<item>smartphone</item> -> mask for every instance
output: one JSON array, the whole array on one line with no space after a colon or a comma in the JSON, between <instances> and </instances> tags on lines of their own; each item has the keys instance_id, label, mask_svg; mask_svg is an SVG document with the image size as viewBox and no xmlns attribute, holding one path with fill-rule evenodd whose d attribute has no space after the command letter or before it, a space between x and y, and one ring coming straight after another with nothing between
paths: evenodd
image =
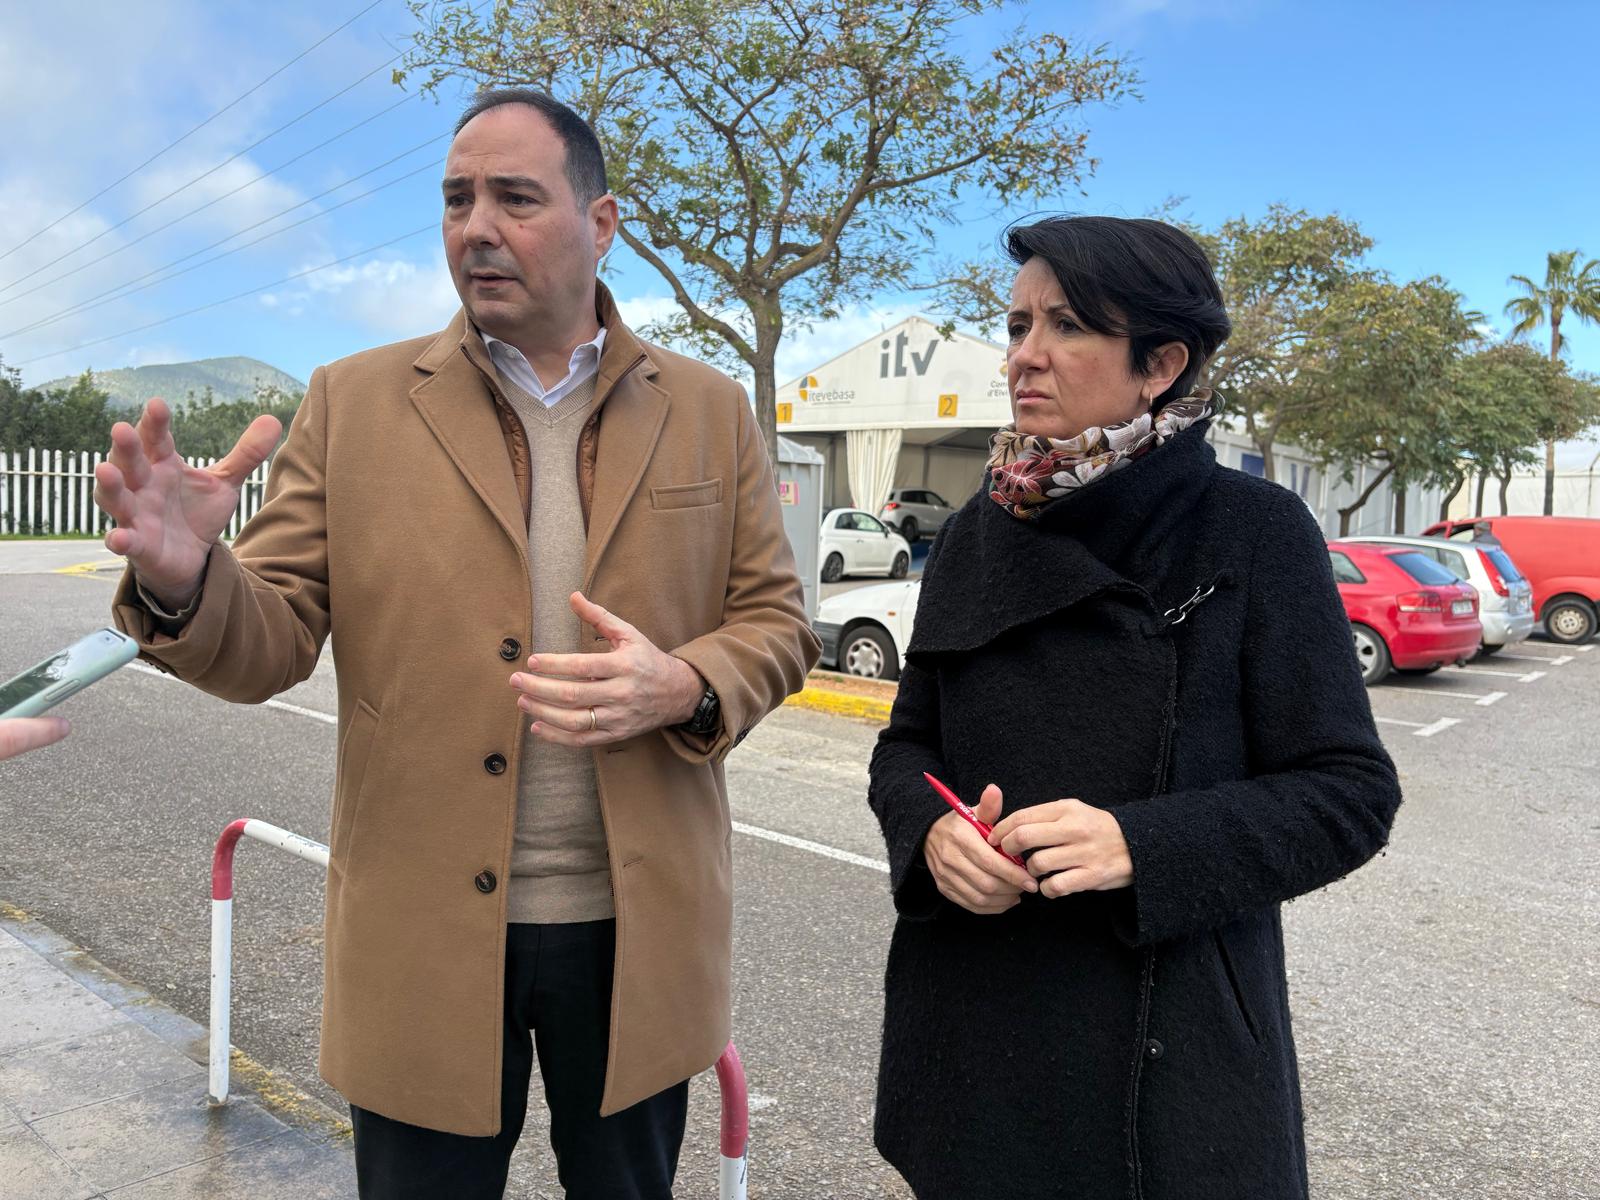
<instances>
[{"instance_id":1,"label":"smartphone","mask_svg":"<svg viewBox=\"0 0 1600 1200\"><path fill-rule=\"evenodd\" d=\"M138 645L135 640L114 629L107 628L96 631L0 685L0 718L27 717L40 715L57 703L129 662L138 654Z\"/></svg>"}]
</instances>

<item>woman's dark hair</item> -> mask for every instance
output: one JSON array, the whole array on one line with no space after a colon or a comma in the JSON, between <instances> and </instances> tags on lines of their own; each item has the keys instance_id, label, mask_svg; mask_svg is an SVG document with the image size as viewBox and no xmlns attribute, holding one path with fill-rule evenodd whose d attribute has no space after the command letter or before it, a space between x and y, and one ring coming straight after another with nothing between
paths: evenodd
<instances>
[{"instance_id":1,"label":"woman's dark hair","mask_svg":"<svg viewBox=\"0 0 1600 1200\"><path fill-rule=\"evenodd\" d=\"M601 146L592 129L576 112L547 94L530 87L505 87L480 91L455 124L453 133L458 134L472 120L488 110L510 104L519 104L535 109L546 118L564 145L566 154L565 173L580 206L584 208L609 191Z\"/></svg>"},{"instance_id":2,"label":"woman's dark hair","mask_svg":"<svg viewBox=\"0 0 1600 1200\"><path fill-rule=\"evenodd\" d=\"M1050 266L1079 322L1095 332L1129 338L1131 372L1140 377L1148 376L1155 351L1164 344L1181 341L1189 350L1188 365L1176 381L1152 403L1152 411L1193 391L1204 364L1232 331L1220 290L1203 251L1190 235L1162 221L1094 216L1056 216L1007 229L1003 247L1018 267L1037 255Z\"/></svg>"}]
</instances>

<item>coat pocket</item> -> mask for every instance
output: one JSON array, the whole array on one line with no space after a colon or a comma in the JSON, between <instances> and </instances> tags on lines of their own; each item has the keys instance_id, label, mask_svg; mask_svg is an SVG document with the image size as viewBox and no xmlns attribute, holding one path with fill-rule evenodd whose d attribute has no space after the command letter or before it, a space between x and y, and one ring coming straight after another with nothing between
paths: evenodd
<instances>
[{"instance_id":1,"label":"coat pocket","mask_svg":"<svg viewBox=\"0 0 1600 1200\"><path fill-rule=\"evenodd\" d=\"M697 483L651 488L652 506L658 510L683 509L708 506L722 503L722 480L720 478Z\"/></svg>"},{"instance_id":2,"label":"coat pocket","mask_svg":"<svg viewBox=\"0 0 1600 1200\"><path fill-rule=\"evenodd\" d=\"M1240 976L1235 967L1233 958L1228 949L1226 940L1221 930L1212 930L1218 958L1236 1010L1252 1041L1259 1045L1262 1040L1260 1027L1252 1014L1243 989Z\"/></svg>"},{"instance_id":3,"label":"coat pocket","mask_svg":"<svg viewBox=\"0 0 1600 1200\"><path fill-rule=\"evenodd\" d=\"M337 756L334 822L329 858L342 862L348 860L350 839L354 829L357 813L373 745L381 718L379 713L365 702L359 699Z\"/></svg>"}]
</instances>

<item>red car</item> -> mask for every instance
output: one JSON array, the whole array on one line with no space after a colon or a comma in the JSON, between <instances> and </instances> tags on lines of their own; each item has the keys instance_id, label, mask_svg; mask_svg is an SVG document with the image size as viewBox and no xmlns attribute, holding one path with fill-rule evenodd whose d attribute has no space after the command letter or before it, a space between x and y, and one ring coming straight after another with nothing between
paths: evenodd
<instances>
[{"instance_id":1,"label":"red car","mask_svg":"<svg viewBox=\"0 0 1600 1200\"><path fill-rule=\"evenodd\" d=\"M1534 609L1551 640L1574 645L1589 642L1600 627L1600 519L1550 516L1498 516L1442 522L1429 527L1425 534L1466 541L1485 541L1503 548L1532 585Z\"/></svg>"},{"instance_id":2,"label":"red car","mask_svg":"<svg viewBox=\"0 0 1600 1200\"><path fill-rule=\"evenodd\" d=\"M1463 663L1475 655L1482 638L1477 591L1424 552L1403 546L1334 541L1328 547L1335 580L1351 623L1353 639L1364 682L1371 687L1394 670L1404 673L1428 673L1449 662Z\"/></svg>"}]
</instances>

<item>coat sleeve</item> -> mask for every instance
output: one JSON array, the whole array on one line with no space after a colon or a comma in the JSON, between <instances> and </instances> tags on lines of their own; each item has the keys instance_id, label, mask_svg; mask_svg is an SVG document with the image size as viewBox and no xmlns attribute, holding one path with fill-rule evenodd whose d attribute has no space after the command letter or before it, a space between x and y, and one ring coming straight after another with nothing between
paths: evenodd
<instances>
[{"instance_id":1,"label":"coat sleeve","mask_svg":"<svg viewBox=\"0 0 1600 1200\"><path fill-rule=\"evenodd\" d=\"M1134 862L1131 904L1120 913L1119 932L1129 943L1143 945L1222 925L1246 913L1318 889L1359 867L1385 846L1401 796L1396 771L1379 738L1352 650L1348 619L1336 589L1322 532L1299 500L1285 491L1261 524L1251 562L1241 660L1243 719L1252 777L1211 787L1170 793L1115 810Z\"/></svg>"},{"instance_id":2,"label":"coat sleeve","mask_svg":"<svg viewBox=\"0 0 1600 1200\"><path fill-rule=\"evenodd\" d=\"M240 534L232 549L219 541L211 549L199 603L192 616L174 635L163 631L165 624L140 601L131 568L125 573L112 604L116 626L140 643L141 658L226 701L261 703L311 676L330 626L325 499L327 404L324 370L317 369L269 474L265 503Z\"/></svg>"},{"instance_id":3,"label":"coat sleeve","mask_svg":"<svg viewBox=\"0 0 1600 1200\"><path fill-rule=\"evenodd\" d=\"M897 912L910 919L929 919L947 902L938 891L922 853L925 838L932 824L949 810L922 778L924 771L945 779L942 757L937 676L909 661L902 674L888 725L880 735L869 765L869 802L880 823L888 851L891 888Z\"/></svg>"},{"instance_id":4,"label":"coat sleeve","mask_svg":"<svg viewBox=\"0 0 1600 1200\"><path fill-rule=\"evenodd\" d=\"M737 479L730 567L723 605L721 626L669 652L692 666L718 692L723 727L710 736L697 736L672 727L662 731L674 752L695 763L721 760L766 715L804 685L805 678L820 657L821 645L806 616L803 591L787 536L766 448L741 387L736 398Z\"/></svg>"}]
</instances>

